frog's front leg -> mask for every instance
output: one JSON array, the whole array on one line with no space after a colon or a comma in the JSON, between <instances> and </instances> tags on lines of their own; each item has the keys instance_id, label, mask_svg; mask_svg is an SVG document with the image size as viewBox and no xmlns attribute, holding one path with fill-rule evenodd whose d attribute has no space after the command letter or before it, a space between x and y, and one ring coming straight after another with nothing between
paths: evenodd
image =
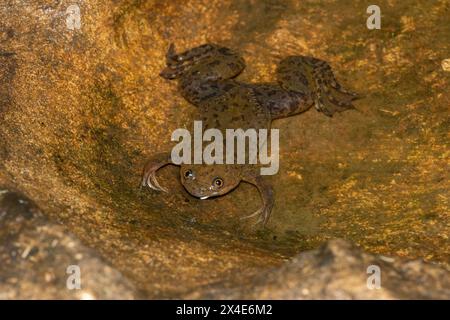
<instances>
[{"instance_id":1,"label":"frog's front leg","mask_svg":"<svg viewBox=\"0 0 450 320\"><path fill-rule=\"evenodd\" d=\"M255 186L256 186L259 192L263 203L261 207L251 215L246 216L240 219L245 219L253 217L258 216L258 221L254 224L262 223L263 227L267 224L269 218L274 204L274 193L272 187L265 181L264 181L263 177L259 175L259 169L254 171L248 172L243 175L242 180Z\"/></svg>"},{"instance_id":2,"label":"frog's front leg","mask_svg":"<svg viewBox=\"0 0 450 320\"><path fill-rule=\"evenodd\" d=\"M152 159L148 161L144 167L141 183L141 187L145 187L147 186L157 191L169 192L168 190L159 184L156 178L156 172L161 168L169 164L172 164L171 157L171 153L160 153L155 155Z\"/></svg>"}]
</instances>

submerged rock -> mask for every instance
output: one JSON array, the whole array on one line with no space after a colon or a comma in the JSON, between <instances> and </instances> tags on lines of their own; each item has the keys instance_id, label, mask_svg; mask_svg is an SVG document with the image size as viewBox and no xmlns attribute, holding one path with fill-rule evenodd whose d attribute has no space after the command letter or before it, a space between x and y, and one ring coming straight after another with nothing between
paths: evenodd
<instances>
[{"instance_id":1,"label":"submerged rock","mask_svg":"<svg viewBox=\"0 0 450 320\"><path fill-rule=\"evenodd\" d=\"M262 272L246 280L242 286L225 288L225 284L221 283L203 288L186 296L188 298L227 299L450 299L450 270L440 266L426 263L419 260L410 261L366 253L349 242L338 239L327 242L321 248L298 254L290 261L280 267Z\"/></svg>"},{"instance_id":2,"label":"submerged rock","mask_svg":"<svg viewBox=\"0 0 450 320\"><path fill-rule=\"evenodd\" d=\"M95 252L83 245L80 241L61 226L49 221L32 201L19 193L0 189L0 299L126 299L131 299L140 297L135 288L121 273L110 266Z\"/></svg>"}]
</instances>

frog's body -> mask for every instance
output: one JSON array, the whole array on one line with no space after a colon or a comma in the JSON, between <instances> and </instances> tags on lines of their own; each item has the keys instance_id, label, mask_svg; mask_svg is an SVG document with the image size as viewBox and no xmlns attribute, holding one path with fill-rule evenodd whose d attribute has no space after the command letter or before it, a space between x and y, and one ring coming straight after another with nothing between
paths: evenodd
<instances>
[{"instance_id":1,"label":"frog's body","mask_svg":"<svg viewBox=\"0 0 450 320\"><path fill-rule=\"evenodd\" d=\"M226 129L241 129L245 130L252 128L256 130L261 129L267 129L270 125L270 114L259 104L256 101L251 90L243 86L236 86L221 95L209 99L199 104L198 112L196 118L202 121L204 132L208 129L218 129L221 133L224 139L223 143L224 149L226 146ZM227 193L238 185L249 168L249 164L215 164L209 165L203 164L199 165L185 164L181 164L181 172L185 172L190 169L196 179L185 178L183 174L181 178L182 183L190 194L203 199ZM223 185L216 189L212 183L217 177L223 180ZM249 162L248 156L245 162Z\"/></svg>"},{"instance_id":2,"label":"frog's body","mask_svg":"<svg viewBox=\"0 0 450 320\"><path fill-rule=\"evenodd\" d=\"M166 58L167 67L161 72L161 76L167 79L177 79L182 96L199 109L197 119L202 120L203 129L216 128L223 132L227 129L269 129L272 120L289 116L304 112L313 106L319 111L329 116L341 111L353 108L352 103L356 95L346 91L336 81L328 64L322 60L303 56L290 56L281 61L277 69L278 84L248 84L239 82L234 78L241 73L245 66L244 60L236 53L230 49L210 44L206 44L176 55L172 44L169 49ZM249 216L259 215L261 223L266 224L274 203L272 188L263 181L256 166L252 165L206 164L196 165L182 164L180 169L182 183L187 191L194 196L203 199L228 193L243 181L254 184L261 193L263 204L260 210ZM158 183L155 176L156 171L163 166L170 163L170 157L165 153L146 163L141 184L157 190L165 190Z\"/></svg>"}]
</instances>

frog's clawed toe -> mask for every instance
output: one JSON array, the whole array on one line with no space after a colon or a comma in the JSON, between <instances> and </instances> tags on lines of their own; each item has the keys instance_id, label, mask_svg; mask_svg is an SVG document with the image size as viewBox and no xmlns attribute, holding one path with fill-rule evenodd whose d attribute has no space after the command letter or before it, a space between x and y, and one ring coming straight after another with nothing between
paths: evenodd
<instances>
[{"instance_id":1,"label":"frog's clawed toe","mask_svg":"<svg viewBox=\"0 0 450 320\"><path fill-rule=\"evenodd\" d=\"M272 211L274 204L274 196L272 187L268 184L257 174L253 172L249 172L244 178L243 180L257 187L257 188L260 193L262 201L262 205L258 210L251 214L247 216L242 217L241 219L246 219L254 217L258 217L257 221L253 224L256 225L262 222L262 226L265 227L268 221Z\"/></svg>"},{"instance_id":2,"label":"frog's clawed toe","mask_svg":"<svg viewBox=\"0 0 450 320\"><path fill-rule=\"evenodd\" d=\"M256 225L262 222L263 228L266 225L269 218L270 214L271 213L273 204L269 204L263 206L253 213L249 215L240 218L243 220L251 218L258 216L258 220L253 224Z\"/></svg>"},{"instance_id":3,"label":"frog's clawed toe","mask_svg":"<svg viewBox=\"0 0 450 320\"><path fill-rule=\"evenodd\" d=\"M239 218L242 220L248 219L256 216L261 214L262 208L259 209L253 213L252 214Z\"/></svg>"},{"instance_id":4,"label":"frog's clawed toe","mask_svg":"<svg viewBox=\"0 0 450 320\"><path fill-rule=\"evenodd\" d=\"M167 65L171 65L177 62L177 56L175 51L175 47L174 43L171 43L169 46L168 50L166 54L166 63Z\"/></svg>"},{"instance_id":5,"label":"frog's clawed toe","mask_svg":"<svg viewBox=\"0 0 450 320\"><path fill-rule=\"evenodd\" d=\"M347 110L355 109L352 103L355 100L359 99L359 96L355 93L345 90L338 83L336 87L323 85L319 87L320 92L315 99L315 108L319 111L330 117L337 112L341 112Z\"/></svg>"},{"instance_id":6,"label":"frog's clawed toe","mask_svg":"<svg viewBox=\"0 0 450 320\"><path fill-rule=\"evenodd\" d=\"M148 186L154 190L159 191L168 192L168 190L160 185L156 178L156 172L159 168L160 166L149 163L146 167L145 166L144 173L142 179L141 186L144 187Z\"/></svg>"}]
</instances>

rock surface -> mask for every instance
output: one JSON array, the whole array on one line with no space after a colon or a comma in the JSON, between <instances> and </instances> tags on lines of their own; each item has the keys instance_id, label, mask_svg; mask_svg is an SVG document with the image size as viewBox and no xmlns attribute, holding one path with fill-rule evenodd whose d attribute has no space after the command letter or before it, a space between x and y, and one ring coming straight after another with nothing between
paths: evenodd
<instances>
[{"instance_id":1,"label":"rock surface","mask_svg":"<svg viewBox=\"0 0 450 320\"><path fill-rule=\"evenodd\" d=\"M7 299L132 299L140 298L138 292L130 281L119 272L103 261L93 250L86 247L75 237L62 227L49 221L31 200L16 192L0 189L0 294L0 300ZM79 270L79 281L71 278ZM74 266L79 269L74 272Z\"/></svg>"},{"instance_id":2,"label":"rock surface","mask_svg":"<svg viewBox=\"0 0 450 320\"><path fill-rule=\"evenodd\" d=\"M17 253L28 258L19 260L18 271L36 272L36 276L21 277L9 263L7 273L0 263L0 279L18 279L16 285L0 282L13 295L32 296L18 289L22 281L31 285L44 279L48 264L56 278L56 291L34 291L34 297L77 294L58 291L64 284L66 266L79 251L62 246L60 259L47 251L47 238L53 235L63 243L77 239L93 254L85 254L94 265L112 267L112 294L122 282L116 270L133 283L125 297L134 297L134 287L147 298L177 298L214 283L238 284L265 270L279 267L299 252L315 248L332 238L343 238L356 244L367 252L450 265L450 204L449 200L450 180L448 138L449 126L448 117L450 74L441 68L450 51L449 1L380 0L382 26L380 30L367 30L367 1L298 1L202 0L198 1L72 0L7 0L0 3L0 184L9 190L18 190L35 202L46 216L44 233L32 222ZM356 103L357 110L343 113L330 119L311 110L302 115L274 122L273 126L280 129L280 172L270 178L277 198L267 230L253 229L238 218L255 211L261 202L256 190L244 184L227 196L203 201L190 197L179 184L177 169L168 166L160 172L159 182L172 191L166 195L138 188L141 171L147 158L171 147L170 136L174 129L191 126L193 109L178 93L175 85L159 77L169 43L174 42L180 51L208 41L223 44L241 52L248 66L240 78L245 81L271 81L279 58L295 54L312 55L329 62L344 86L365 96ZM41 251L45 264L37 266L31 261ZM7 221L8 228L21 228L23 222ZM102 289L90 287L91 293L103 298ZM5 246L1 250L7 257L13 249ZM37 254L28 244L40 245Z\"/></svg>"},{"instance_id":3,"label":"rock surface","mask_svg":"<svg viewBox=\"0 0 450 320\"><path fill-rule=\"evenodd\" d=\"M321 248L301 253L282 266L271 270L263 271L258 274L247 279L237 287L231 287L227 284L221 283L199 289L185 297L190 298L224 299L372 299L450 299L450 270L437 265L427 264L420 260L406 261L401 259L369 254L346 241L338 239L324 244ZM379 271L380 278L378 283L373 277L375 268Z\"/></svg>"}]
</instances>

